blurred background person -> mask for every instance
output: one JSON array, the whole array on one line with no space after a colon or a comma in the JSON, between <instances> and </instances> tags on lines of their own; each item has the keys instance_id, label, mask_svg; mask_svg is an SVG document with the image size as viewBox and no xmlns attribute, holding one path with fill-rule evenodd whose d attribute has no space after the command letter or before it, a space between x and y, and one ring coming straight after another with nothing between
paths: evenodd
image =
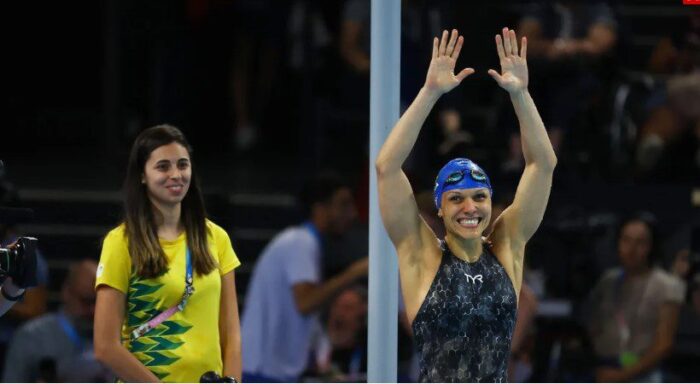
<instances>
[{"instance_id":1,"label":"blurred background person","mask_svg":"<svg viewBox=\"0 0 700 384\"><path fill-rule=\"evenodd\" d=\"M658 41L650 55L648 66L649 78L653 84L647 95L644 106L644 119L641 124L635 150L635 162L637 176L643 179L656 179L660 178L681 180L685 177L692 175L697 179L700 174L700 10L695 9L679 23L682 27L677 33L669 33ZM686 163L692 166L693 172L683 175L684 168L674 167L679 163Z\"/></svg>"},{"instance_id":2,"label":"blurred background person","mask_svg":"<svg viewBox=\"0 0 700 384\"><path fill-rule=\"evenodd\" d=\"M12 279L7 280L3 285L6 292L10 292L10 297L21 297L21 300L8 300L4 297L5 302L2 306L7 312L0 309L0 313L5 313L0 319L0 362L4 363L4 354L14 333L21 324L45 313L47 309L48 289L48 265L41 252L35 248L36 266L36 286L29 290L20 289ZM17 207L21 205L16 186L6 178L4 165L0 160L0 207ZM15 243L20 236L19 221L14 217L4 217L0 216L0 248L6 248Z\"/></svg>"},{"instance_id":3,"label":"blurred background person","mask_svg":"<svg viewBox=\"0 0 700 384\"><path fill-rule=\"evenodd\" d=\"M340 291L329 305L324 317L322 332L314 348L316 365L311 373L324 381L357 382L366 381L367 363L367 290L363 285L354 285Z\"/></svg>"},{"instance_id":4,"label":"blurred background person","mask_svg":"<svg viewBox=\"0 0 700 384\"><path fill-rule=\"evenodd\" d=\"M308 368L314 330L319 328L318 316L323 305L327 304L341 289L366 276L368 272L368 261L366 257L353 263L335 276L324 278L321 271L323 262L322 243L328 234L342 234L348 230L357 216L351 191L341 177L333 173L321 173L308 180L301 193L300 199L306 221L300 225L289 227L280 233L265 247L255 266L249 286L242 318L244 382L298 382L303 372Z\"/></svg>"},{"instance_id":5,"label":"blurred background person","mask_svg":"<svg viewBox=\"0 0 700 384\"><path fill-rule=\"evenodd\" d=\"M654 217L647 213L639 213L624 220L619 228L617 249L621 267L606 271L591 293L591 302L589 330L598 361L594 380L601 382L636 381L663 382L662 362L672 350L678 323L679 312L684 298L684 284L676 277L655 266L659 258L659 239Z\"/></svg>"},{"instance_id":6,"label":"blurred background person","mask_svg":"<svg viewBox=\"0 0 700 384\"><path fill-rule=\"evenodd\" d=\"M678 330L675 339L673 350L666 365L668 375L666 377L666 382L694 382L700 375L700 367L697 363L700 359L700 273L696 273L691 279L688 287L689 299L681 308L678 324Z\"/></svg>"},{"instance_id":7,"label":"blurred background person","mask_svg":"<svg viewBox=\"0 0 700 384\"><path fill-rule=\"evenodd\" d=\"M555 151L559 153L567 136L580 127L580 118L595 99L595 95L602 95L605 90L603 84L611 69L609 60L617 41L617 21L611 8L604 1L586 2L568 1L533 2L525 10L517 29L518 33L528 38L528 50L533 88L533 96L537 101ZM504 171L519 170L522 166L522 158L520 140L517 131L510 133L509 155L504 165Z\"/></svg>"},{"instance_id":8,"label":"blurred background person","mask_svg":"<svg viewBox=\"0 0 700 384\"><path fill-rule=\"evenodd\" d=\"M233 35L233 48L230 57L230 99L233 104L234 125L231 134L231 140L234 150L244 153L252 148L263 133L260 128L265 121L265 111L269 106L273 87L278 77L281 50L278 49L284 38L289 5L290 1L252 0L239 0L228 3L229 8L220 9L218 13L230 13L229 17Z\"/></svg>"},{"instance_id":9,"label":"blurred background person","mask_svg":"<svg viewBox=\"0 0 700 384\"><path fill-rule=\"evenodd\" d=\"M46 312L47 306L47 290L49 274L48 265L41 251L37 249L36 254L37 259L36 274L37 286L29 290L25 293L22 301L17 303L0 322L0 341L14 330L13 323L16 325L24 321L38 316ZM4 167L0 161L0 207L18 207L22 205L15 185L4 176ZM15 242L22 235L21 230L21 222L12 218L3 218L0 221L0 247L6 247Z\"/></svg>"},{"instance_id":10,"label":"blurred background person","mask_svg":"<svg viewBox=\"0 0 700 384\"><path fill-rule=\"evenodd\" d=\"M446 25L452 25L453 13L450 2L442 0L402 0L401 57L401 88L400 92L401 110L407 108L412 99L421 87L424 74L429 64L430 46L425 42L438 35ZM369 110L370 31L370 0L347 0L343 6L341 18L339 38L339 50L343 65L341 84L345 103L366 114ZM438 104L436 118L427 122L439 127L436 134L431 134L432 130L426 130L424 142L418 144L407 166L411 172L422 173L442 164L473 143L474 137L462 127L461 100L461 91L458 89L446 95Z\"/></svg>"},{"instance_id":11,"label":"blurred background person","mask_svg":"<svg viewBox=\"0 0 700 384\"><path fill-rule=\"evenodd\" d=\"M110 370L96 360L93 351L93 321L95 305L95 295L94 286L97 269L97 262L91 259L85 259L71 264L68 275L62 285L61 296L62 306L58 311L46 314L30 321L20 327L13 337L7 352L3 377L3 382L106 382L113 381L115 377Z\"/></svg>"}]
</instances>

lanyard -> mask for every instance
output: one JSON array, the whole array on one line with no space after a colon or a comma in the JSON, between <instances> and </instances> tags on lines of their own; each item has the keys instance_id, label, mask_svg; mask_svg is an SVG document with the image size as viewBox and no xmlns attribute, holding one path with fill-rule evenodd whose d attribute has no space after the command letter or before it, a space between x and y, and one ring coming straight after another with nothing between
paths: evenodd
<instances>
[{"instance_id":1,"label":"lanyard","mask_svg":"<svg viewBox=\"0 0 700 384\"><path fill-rule=\"evenodd\" d=\"M617 323L620 334L620 347L622 351L626 350L629 346L629 342L631 337L631 321L628 321L624 313L622 299L622 292L625 275L624 270L619 277L616 285L615 300L617 308L615 315L615 319ZM646 278L639 302L636 308L635 314L637 318L641 315L643 305L648 295L649 288L651 277L651 272Z\"/></svg>"},{"instance_id":2,"label":"lanyard","mask_svg":"<svg viewBox=\"0 0 700 384\"><path fill-rule=\"evenodd\" d=\"M317 241L320 246L323 242L321 235L316 226L310 221L307 221L302 224L309 230L309 231Z\"/></svg>"},{"instance_id":3,"label":"lanyard","mask_svg":"<svg viewBox=\"0 0 700 384\"><path fill-rule=\"evenodd\" d=\"M182 298L178 304L161 313L150 320L134 329L131 334L131 341L134 341L159 325L173 315L179 311L183 311L189 298L194 292L192 272L191 257L189 247L186 247L186 265L185 288Z\"/></svg>"},{"instance_id":4,"label":"lanyard","mask_svg":"<svg viewBox=\"0 0 700 384\"><path fill-rule=\"evenodd\" d=\"M64 332L69 338L79 351L83 349L83 341L76 330L73 326L62 311L57 314L57 319Z\"/></svg>"},{"instance_id":5,"label":"lanyard","mask_svg":"<svg viewBox=\"0 0 700 384\"><path fill-rule=\"evenodd\" d=\"M354 379L358 379L360 374L361 370L362 359L364 354L362 348L356 348L353 352L351 358L348 369L350 377Z\"/></svg>"}]
</instances>

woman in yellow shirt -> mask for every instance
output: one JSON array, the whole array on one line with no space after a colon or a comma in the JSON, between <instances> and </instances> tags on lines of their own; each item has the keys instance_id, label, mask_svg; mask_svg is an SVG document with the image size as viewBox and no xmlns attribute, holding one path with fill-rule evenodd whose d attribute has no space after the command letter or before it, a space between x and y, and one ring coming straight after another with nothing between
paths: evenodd
<instances>
[{"instance_id":1,"label":"woman in yellow shirt","mask_svg":"<svg viewBox=\"0 0 700 384\"><path fill-rule=\"evenodd\" d=\"M233 270L240 265L225 231L207 219L196 173L192 170L191 149L183 134L176 127L161 125L144 130L136 139L131 151L125 183L126 198L124 222L108 233L104 240L96 282L97 297L95 314L94 341L96 357L108 366L124 381L149 381L198 382L203 374L213 372L223 377L241 378L240 330Z\"/></svg>"}]
</instances>

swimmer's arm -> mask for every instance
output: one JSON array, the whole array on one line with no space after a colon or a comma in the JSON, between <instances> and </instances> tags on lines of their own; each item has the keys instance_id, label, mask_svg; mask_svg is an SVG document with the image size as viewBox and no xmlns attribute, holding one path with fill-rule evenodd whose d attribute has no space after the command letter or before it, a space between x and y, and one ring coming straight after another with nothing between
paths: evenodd
<instances>
[{"instance_id":1,"label":"swimmer's arm","mask_svg":"<svg viewBox=\"0 0 700 384\"><path fill-rule=\"evenodd\" d=\"M505 225L506 231L514 244L524 245L534 234L542 221L550 195L554 170L557 162L555 154L534 103L529 94L525 92L510 96L520 123L523 152L525 159L525 168L519 182L512 205L507 208L500 217Z\"/></svg>"},{"instance_id":2,"label":"swimmer's arm","mask_svg":"<svg viewBox=\"0 0 700 384\"><path fill-rule=\"evenodd\" d=\"M463 37L458 37L457 31L453 30L448 42L448 32L444 31L441 39L434 38L432 58L425 83L416 98L396 124L380 150L375 164L378 178L379 202L382 218L390 238L400 254L402 248L414 240L419 240L421 232L430 231L420 217L418 208L409 182L401 167L413 148L421 128L431 110L441 95L456 87L460 82L474 71L470 68L462 70L458 75L454 75L454 68L463 43Z\"/></svg>"},{"instance_id":3,"label":"swimmer's arm","mask_svg":"<svg viewBox=\"0 0 700 384\"><path fill-rule=\"evenodd\" d=\"M513 202L497 220L495 227L509 239L511 247L517 251L512 254L523 256L524 252L520 252L539 226L542 220L550 194L553 174L557 159L536 106L527 89L528 81L528 71L526 59L527 47L527 39L522 39L522 48L519 53L515 33L504 28L503 37L496 36L497 49L502 69L501 74L489 69L489 73L501 87L508 91L519 122L524 156L526 165L518 186Z\"/></svg>"}]
</instances>

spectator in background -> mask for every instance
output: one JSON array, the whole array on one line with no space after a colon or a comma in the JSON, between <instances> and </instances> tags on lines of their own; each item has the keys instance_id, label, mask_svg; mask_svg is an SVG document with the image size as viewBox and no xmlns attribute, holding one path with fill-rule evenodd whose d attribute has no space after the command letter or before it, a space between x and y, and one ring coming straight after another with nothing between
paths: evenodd
<instances>
[{"instance_id":1,"label":"spectator in background","mask_svg":"<svg viewBox=\"0 0 700 384\"><path fill-rule=\"evenodd\" d=\"M230 93L233 104L234 124L231 137L236 151L244 152L251 149L261 136L260 127L264 122L265 110L268 106L279 69L280 55L280 46L283 42L290 1L255 0L239 0L226 4L232 8L225 10L232 14L233 35L235 52L231 53L230 82Z\"/></svg>"},{"instance_id":2,"label":"spectator in background","mask_svg":"<svg viewBox=\"0 0 700 384\"><path fill-rule=\"evenodd\" d=\"M338 175L326 173L318 175L306 184L301 194L301 201L307 221L300 225L288 228L276 236L264 249L255 266L248 289L242 320L244 382L296 382L308 366L312 345L312 333L319 327L318 314L321 307L332 299L339 290L366 276L368 271L368 261L366 257L353 263L339 274L327 279L322 278L322 243L326 234L346 232L354 220L356 213L351 190Z\"/></svg>"},{"instance_id":3,"label":"spectator in background","mask_svg":"<svg viewBox=\"0 0 700 384\"><path fill-rule=\"evenodd\" d=\"M429 64L428 58L431 38L440 34L445 25L451 24L448 19L449 11L446 7L447 3L441 0L403 0L402 5L401 52L401 88L400 97L402 110L406 108L421 88L425 72ZM370 38L370 0L347 0L343 9L339 42L340 55L347 69L342 91L348 91L346 99L353 103L362 103L362 105L352 105L368 113L369 101ZM425 141L428 145L418 144L414 154L415 158L409 159L408 168L427 167L416 172L433 172L433 168L456 156L455 153L463 153L465 146L473 142L472 134L462 129L462 118L459 108L460 94L458 90L446 95L438 105L437 124L441 127L440 134Z\"/></svg>"},{"instance_id":4,"label":"spectator in background","mask_svg":"<svg viewBox=\"0 0 700 384\"><path fill-rule=\"evenodd\" d=\"M679 181L697 180L700 175L700 11L695 10L687 20L688 24L680 36L672 36L662 39L657 45L651 55L649 66L651 73L663 76L660 87L653 92L647 100L648 116L641 126L635 156L637 171L641 176L656 180L673 178Z\"/></svg>"},{"instance_id":5,"label":"spectator in background","mask_svg":"<svg viewBox=\"0 0 700 384\"><path fill-rule=\"evenodd\" d=\"M36 252L36 278L37 286L27 290L23 293L23 298L12 306L7 313L0 318L0 345L5 345L9 342L17 327L26 321L32 319L45 313L47 309L48 293L47 289L48 283L48 266L46 261L38 249ZM5 248L16 241L19 237L13 225L8 226L0 224L0 247Z\"/></svg>"},{"instance_id":6,"label":"spectator in background","mask_svg":"<svg viewBox=\"0 0 700 384\"><path fill-rule=\"evenodd\" d=\"M692 382L697 381L700 376L700 367L697 362L700 362L700 273L693 275L689 287L690 301L681 308L679 319L678 329L672 354L667 365L669 372L669 382Z\"/></svg>"},{"instance_id":7,"label":"spectator in background","mask_svg":"<svg viewBox=\"0 0 700 384\"><path fill-rule=\"evenodd\" d=\"M526 11L519 24L518 33L528 38L528 59L531 67L534 87L533 94L541 107L544 123L549 128L549 133L554 149L559 152L566 134L574 127L586 100L591 100L591 93L598 87L601 80L597 68L606 56L611 54L617 39L617 24L611 9L602 2L589 3L569 0L565 1L543 2L533 3ZM520 139L516 131L510 134L509 157L504 164L504 171L520 170L522 163Z\"/></svg>"},{"instance_id":8,"label":"spectator in background","mask_svg":"<svg viewBox=\"0 0 700 384\"><path fill-rule=\"evenodd\" d=\"M360 382L365 380L367 368L367 291L365 287L360 285L355 285L342 290L330 304L324 324L324 332L317 348L317 374L325 381Z\"/></svg>"},{"instance_id":9,"label":"spectator in background","mask_svg":"<svg viewBox=\"0 0 700 384\"><path fill-rule=\"evenodd\" d=\"M589 331L598 361L595 378L599 382L638 381L659 382L663 380L660 364L672 349L678 322L679 311L684 297L684 285L680 280L653 265L659 259L657 254L659 243L653 216L647 213L639 213L623 221L618 234L617 250L621 267L606 271L591 293L591 303Z\"/></svg>"},{"instance_id":10,"label":"spectator in background","mask_svg":"<svg viewBox=\"0 0 700 384\"><path fill-rule=\"evenodd\" d=\"M650 56L648 66L649 72L656 75L671 75L679 73L687 73L698 67L698 57L700 45L700 10L692 10L688 18L683 21L684 24L681 33L675 33L662 38L655 46Z\"/></svg>"},{"instance_id":11,"label":"spectator in background","mask_svg":"<svg viewBox=\"0 0 700 384\"><path fill-rule=\"evenodd\" d=\"M62 306L57 312L46 314L30 321L20 327L13 337L6 355L3 382L108 382L114 380L114 375L94 358L92 337L95 302L94 286L97 264L94 260L85 259L71 265L60 292Z\"/></svg>"},{"instance_id":12,"label":"spectator in background","mask_svg":"<svg viewBox=\"0 0 700 384\"><path fill-rule=\"evenodd\" d=\"M12 306L0 319L0 361L4 361L4 354L12 336L18 327L26 321L46 313L48 294L47 290L48 282L48 264L41 253L37 248L36 253L36 286L24 291L23 298ZM4 177L4 167L0 167L0 206L19 206L19 198L15 186ZM20 234L16 222L4 220L0 224L0 247L5 248L16 241Z\"/></svg>"},{"instance_id":13,"label":"spectator in background","mask_svg":"<svg viewBox=\"0 0 700 384\"><path fill-rule=\"evenodd\" d=\"M694 269L690 259L691 254L689 248L684 248L677 251L674 257L670 266L670 272L676 276L680 279L684 281L688 281L692 278L693 270Z\"/></svg>"}]
</instances>

